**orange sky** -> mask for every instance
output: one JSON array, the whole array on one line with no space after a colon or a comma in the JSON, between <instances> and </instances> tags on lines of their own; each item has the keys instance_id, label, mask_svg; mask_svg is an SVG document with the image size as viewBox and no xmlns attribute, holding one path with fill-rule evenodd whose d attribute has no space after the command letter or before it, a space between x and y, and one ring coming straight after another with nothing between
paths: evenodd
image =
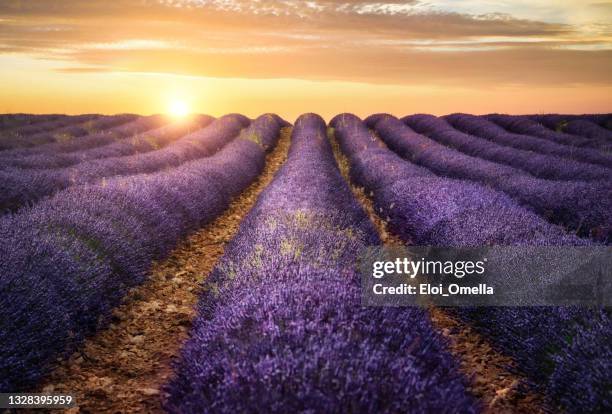
<instances>
[{"instance_id":1,"label":"orange sky","mask_svg":"<svg viewBox=\"0 0 612 414\"><path fill-rule=\"evenodd\" d=\"M300 1L187 0L43 1L2 0L0 10L0 112L116 113L121 112L152 113L165 112L172 102L184 102L192 111L218 115L229 112L241 112L251 116L272 110L292 120L300 113L314 111L328 117L345 110L362 115L383 111L400 115L417 112L440 114L455 112L612 112L612 1L520 0L413 0L397 2L324 0Z\"/></svg>"}]
</instances>

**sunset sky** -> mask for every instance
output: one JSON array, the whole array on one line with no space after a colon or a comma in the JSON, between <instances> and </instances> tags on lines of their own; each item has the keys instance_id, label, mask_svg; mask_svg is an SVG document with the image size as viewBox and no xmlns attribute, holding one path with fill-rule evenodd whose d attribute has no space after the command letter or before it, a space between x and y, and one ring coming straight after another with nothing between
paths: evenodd
<instances>
[{"instance_id":1,"label":"sunset sky","mask_svg":"<svg viewBox=\"0 0 612 414\"><path fill-rule=\"evenodd\" d=\"M440 114L460 111L476 113L497 112L522 113L545 112L612 112L612 1L526 0L418 0L399 2L324 0L301 1L183 0L100 0L78 1L0 0L0 112L71 113L97 112L104 113L131 112L146 114L164 111L179 102L195 112L217 115L236 111L252 116L271 110L291 119L303 112L318 112L326 117L346 110L361 115L384 111L400 115L417 112Z\"/></svg>"}]
</instances>

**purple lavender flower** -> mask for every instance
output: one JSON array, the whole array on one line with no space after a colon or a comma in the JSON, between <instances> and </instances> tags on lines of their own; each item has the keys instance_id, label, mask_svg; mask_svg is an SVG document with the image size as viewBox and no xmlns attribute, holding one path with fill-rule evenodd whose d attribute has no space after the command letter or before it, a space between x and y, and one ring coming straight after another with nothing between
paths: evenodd
<instances>
[{"instance_id":1,"label":"purple lavender flower","mask_svg":"<svg viewBox=\"0 0 612 414\"><path fill-rule=\"evenodd\" d=\"M407 159L403 160L388 150L364 148L359 152L347 152L357 183L373 194L377 212L389 220L390 227L407 243L438 246L526 245L564 245L587 246L592 243L567 233L560 227L552 225L519 205L503 193L478 184L423 173ZM456 314L469 322L518 364L518 369L530 379L530 385L545 393L551 406L571 413L594 412L609 412L612 407L612 400L610 396L612 349L612 324L608 312L582 308L542 307L481 307L457 309ZM405 148L415 159L422 160L420 151L430 151L431 144L424 138L411 131L396 132L405 128L394 118L378 117L375 128L391 147ZM331 121L343 148L359 148L370 139L371 133L356 116L344 114ZM443 148L438 149L439 159L446 159ZM385 175L393 176L393 180L381 180ZM346 140L355 140L350 145ZM407 166L401 167L399 160Z\"/></svg>"},{"instance_id":2,"label":"purple lavender flower","mask_svg":"<svg viewBox=\"0 0 612 414\"><path fill-rule=\"evenodd\" d=\"M446 351L443 339L434 333L423 309L371 308L361 306L359 280L355 267L355 258L363 248L380 242L367 216L353 197L336 166L323 121L318 115L306 114L296 120L288 160L262 194L225 251L223 258L205 284L191 338L183 348L175 379L166 387L170 395L165 407L169 412L324 412L477 412L477 403L468 393L455 361Z\"/></svg>"},{"instance_id":3,"label":"purple lavender flower","mask_svg":"<svg viewBox=\"0 0 612 414\"><path fill-rule=\"evenodd\" d=\"M212 157L196 159L159 172L112 178L102 182L69 188L17 214L0 218L0 358L0 392L26 390L39 381L59 355L72 351L87 336L106 324L114 306L118 305L129 289L145 280L152 260L163 259L180 240L224 211L231 200L256 178L263 168L266 151L275 145L281 127L273 117L263 115L245 129L240 136L227 144ZM219 130L232 134L234 130L218 126ZM261 143L253 141L252 136L258 136Z\"/></svg>"},{"instance_id":4,"label":"purple lavender flower","mask_svg":"<svg viewBox=\"0 0 612 414\"><path fill-rule=\"evenodd\" d=\"M511 133L494 123L485 118L467 114L454 114L443 117L447 122L460 131L489 140L498 144L510 147L534 152L547 155L551 155L565 158L581 162L603 166L608 168L612 168L612 155L606 154L590 148L579 148L557 144L544 139L537 138L526 135Z\"/></svg>"}]
</instances>

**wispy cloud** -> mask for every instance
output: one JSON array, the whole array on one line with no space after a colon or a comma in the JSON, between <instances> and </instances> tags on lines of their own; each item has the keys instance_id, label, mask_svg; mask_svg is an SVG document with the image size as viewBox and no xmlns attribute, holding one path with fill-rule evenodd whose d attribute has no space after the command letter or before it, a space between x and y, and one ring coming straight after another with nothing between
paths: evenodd
<instances>
[{"instance_id":1,"label":"wispy cloud","mask_svg":"<svg viewBox=\"0 0 612 414\"><path fill-rule=\"evenodd\" d=\"M179 44L171 42L158 40L136 39L127 39L118 41L102 43L98 43L82 44L77 47L83 49L106 50L156 50L176 48L180 48Z\"/></svg>"},{"instance_id":2,"label":"wispy cloud","mask_svg":"<svg viewBox=\"0 0 612 414\"><path fill-rule=\"evenodd\" d=\"M108 72L112 71L108 68L102 67L61 67L54 70L60 73L68 73L68 74L72 73L76 74L91 73L99 73Z\"/></svg>"},{"instance_id":3,"label":"wispy cloud","mask_svg":"<svg viewBox=\"0 0 612 414\"><path fill-rule=\"evenodd\" d=\"M470 84L537 83L610 84L609 70L612 66L612 26L609 19L612 2L595 1L578 8L575 1L543 0L536 3L526 0L415 0L402 2L310 0L259 1L231 0L108 0L36 2L7 0L0 3L0 53L18 53L66 62L61 72L82 73L100 70L177 73L200 76L257 78L274 77L395 83L408 85L461 83Z\"/></svg>"}]
</instances>

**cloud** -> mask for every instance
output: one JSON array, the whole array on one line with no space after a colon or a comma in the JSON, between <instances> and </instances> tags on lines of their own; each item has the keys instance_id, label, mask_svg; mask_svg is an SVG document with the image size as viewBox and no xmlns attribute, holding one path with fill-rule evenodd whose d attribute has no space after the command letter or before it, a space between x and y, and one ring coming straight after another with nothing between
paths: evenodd
<instances>
[{"instance_id":1,"label":"cloud","mask_svg":"<svg viewBox=\"0 0 612 414\"><path fill-rule=\"evenodd\" d=\"M127 21L138 25L170 23L224 29L260 28L294 30L366 31L418 37L446 37L556 34L572 32L572 28L568 25L538 22L498 14L474 15L436 10L420 9L420 1L396 2L331 1L305 1L287 0L282 2L272 1L214 0L177 0L139 1L119 0L112 2L93 0L85 3L71 0L52 2L24 2L9 0L0 4L0 16L19 18L24 22L27 16L31 27L46 22L69 21L76 25L80 21L82 25L94 24L119 25Z\"/></svg>"},{"instance_id":2,"label":"cloud","mask_svg":"<svg viewBox=\"0 0 612 414\"><path fill-rule=\"evenodd\" d=\"M61 67L54 70L60 73L77 74L81 73L82 74L99 73L110 72L111 70L107 68L103 67Z\"/></svg>"},{"instance_id":3,"label":"cloud","mask_svg":"<svg viewBox=\"0 0 612 414\"><path fill-rule=\"evenodd\" d=\"M0 53L24 53L42 58L65 61L66 65L57 71L74 74L95 71L161 72L202 76L260 78L288 78L408 84L557 84L610 84L609 70L612 66L610 25L595 20L574 24L565 17L558 21L526 18L523 11L515 16L509 1L501 1L499 8L490 8L491 2L466 1L458 2L419 0L397 2L312 0L258 1L228 0L115 0L32 2L7 0L0 3ZM598 2L588 7L608 11L609 2ZM556 13L564 17L567 8L560 7ZM549 1L545 7L549 9L555 5Z\"/></svg>"},{"instance_id":4,"label":"cloud","mask_svg":"<svg viewBox=\"0 0 612 414\"><path fill-rule=\"evenodd\" d=\"M612 62L612 51L600 51L517 49L485 50L469 53L469 59L464 58L464 53L455 51L439 51L435 53L428 53L416 50L399 53L391 53L374 49L367 50L327 48L329 49L305 50L297 54L288 51L270 52L264 56L258 51L247 51L218 53L214 51L182 51L164 50L155 55L145 52L110 52L102 53L80 52L77 59L90 65L104 65L110 61L121 61L121 65L115 67L122 71L147 72L154 68L158 72L215 77L284 78L355 81L372 83L460 85L466 84L493 85L535 85L542 86L592 84L604 85L609 83L609 69Z\"/></svg>"}]
</instances>

